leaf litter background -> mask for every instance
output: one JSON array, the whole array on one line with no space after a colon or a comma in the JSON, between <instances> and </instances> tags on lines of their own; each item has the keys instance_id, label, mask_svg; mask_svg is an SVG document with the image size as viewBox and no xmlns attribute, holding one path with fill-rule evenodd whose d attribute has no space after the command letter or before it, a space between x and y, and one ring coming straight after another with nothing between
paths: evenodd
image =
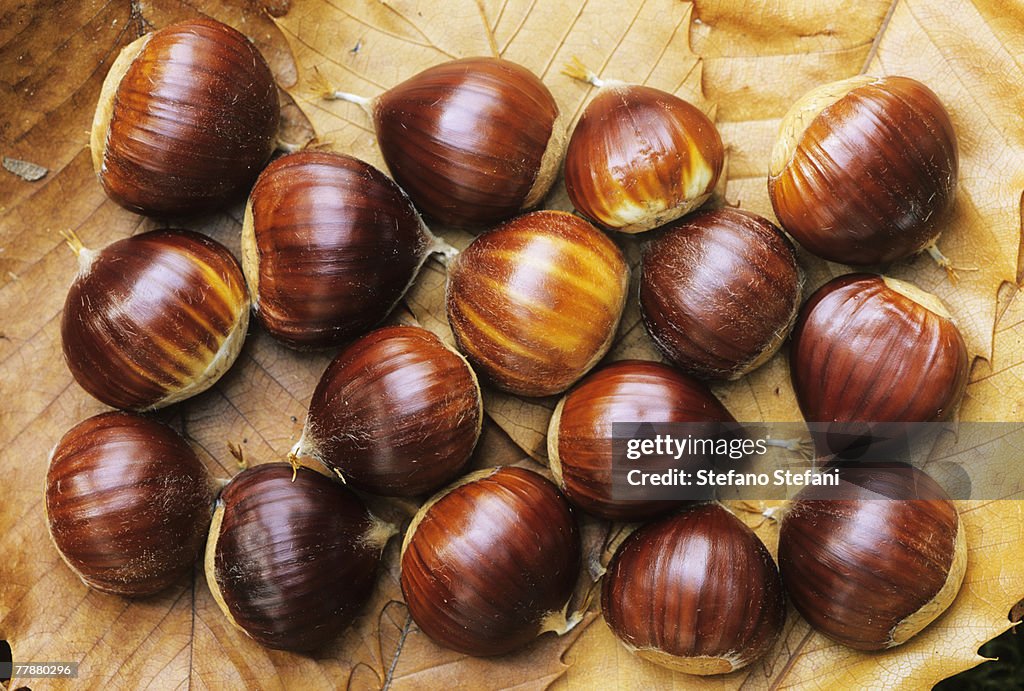
<instances>
[{"instance_id":1,"label":"leaf litter background","mask_svg":"<svg viewBox=\"0 0 1024 691\"><path fill-rule=\"evenodd\" d=\"M989 1L896 0L827 8L819 3L643 0L454 0L443 4L410 0L273 0L263 3L224 0L115 2L43 0L0 11L0 154L44 165L50 173L34 184L0 172L0 442L4 482L0 510L0 629L20 660L80 660L82 679L95 686L178 688L285 687L419 688L481 684L506 687L826 688L840 685L919 689L979 662L977 647L1009 627L1008 610L1024 595L1024 514L1018 501L971 502L960 505L971 548L966 584L950 611L927 631L896 651L867 655L843 648L814 633L791 611L783 638L763 662L724 678L700 679L670 672L630 657L593 613L564 638L546 636L527 650L499 660L474 660L437 647L417 630L399 600L395 543L385 553L387 566L366 616L336 644L312 658L264 650L230 627L214 605L200 572L161 596L133 602L89 591L66 569L47 541L40 500L47 452L68 427L103 408L74 385L60 354L59 315L75 264L56 231L73 228L91 247L165 224L201 229L237 250L242 205L202 219L143 219L108 202L92 173L86 134L100 84L118 50L144 31L201 13L226 21L256 41L275 71L286 107L282 139L350 152L382 167L369 122L357 106L320 99L323 83L371 97L431 64L455 57L497 53L540 73L562 107L577 116L594 90L559 73L564 63L577 56L601 76L651 84L689 99L716 118L730 155L717 199L771 216L764 176L778 121L793 100L813 85L863 72L917 76L938 92L952 113L961 146L961 175L956 216L939 244L961 270L956 287L925 258L890 268L946 299L977 357L961 420L1021 420L1024 409L1024 297L1019 299L1022 191L1024 187L1024 107L1018 86L1024 82L1024 7ZM254 328L237 365L213 390L160 416L189 436L215 475L226 478L239 470L229 444L254 463L280 460L297 437L310 393L332 354L296 355ZM525 401L488 391L489 422L475 464L544 462L543 438L553 400ZM740 420L799 420L783 356L751 375L715 390ZM442 265L431 261L407 301L408 310L424 325L445 335ZM633 307L624 320L612 357L656 357ZM767 506L734 505L773 550L778 527L760 514ZM616 532L595 520L584 527L594 567ZM802 255L810 289L847 269ZM563 190L555 189L545 206L569 209ZM639 256L639 240L617 238L631 259ZM464 247L470 235L441 229L450 242ZM395 516L403 507L377 506Z\"/></svg>"}]
</instances>

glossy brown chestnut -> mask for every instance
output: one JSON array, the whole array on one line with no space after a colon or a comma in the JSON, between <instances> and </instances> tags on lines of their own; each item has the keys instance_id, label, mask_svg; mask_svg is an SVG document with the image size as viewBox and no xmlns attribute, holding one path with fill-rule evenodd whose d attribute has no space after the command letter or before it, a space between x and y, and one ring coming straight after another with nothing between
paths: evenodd
<instances>
[{"instance_id":1,"label":"glossy brown chestnut","mask_svg":"<svg viewBox=\"0 0 1024 691\"><path fill-rule=\"evenodd\" d=\"M772 154L768 185L773 208L783 227L810 252L833 261L863 266L895 261L934 244L953 206L958 173L957 139L949 115L938 98L927 86L910 78L858 76L816 88L797 101L784 118Z\"/></svg>"},{"instance_id":2,"label":"glossy brown chestnut","mask_svg":"<svg viewBox=\"0 0 1024 691\"><path fill-rule=\"evenodd\" d=\"M466 360L427 330L412 326L395 326L375 330L346 347L327 368L312 397L302 435L292 454L314 457L354 487L380 495L413 496L431 492L453 480L466 465L479 438L483 417L483 403L475 374Z\"/></svg>"},{"instance_id":3,"label":"glossy brown chestnut","mask_svg":"<svg viewBox=\"0 0 1024 691\"><path fill-rule=\"evenodd\" d=\"M391 174L424 213L440 223L464 227L492 225L538 204L549 190L557 174L565 147L566 123L551 93L536 75L516 63L489 57L472 57L443 63L422 71L365 104L373 119L380 148Z\"/></svg>"},{"instance_id":4,"label":"glossy brown chestnut","mask_svg":"<svg viewBox=\"0 0 1024 691\"><path fill-rule=\"evenodd\" d=\"M471 474L424 504L405 533L401 558L401 587L411 615L421 630L438 643L468 655L485 656L506 653L523 646L545 631L565 632L574 622L567 622L566 610L580 570L581 556L580 536L572 511L554 485L536 473L515 467L493 468Z\"/></svg>"},{"instance_id":5,"label":"glossy brown chestnut","mask_svg":"<svg viewBox=\"0 0 1024 691\"><path fill-rule=\"evenodd\" d=\"M610 563L604 579L601 602L604 619L629 650L643 658L685 673L705 675L724 674L739 669L765 654L778 641L785 619L785 602L779 572L767 549L749 528L719 504L703 504L639 529L623 542Z\"/></svg>"},{"instance_id":6,"label":"glossy brown chestnut","mask_svg":"<svg viewBox=\"0 0 1024 691\"><path fill-rule=\"evenodd\" d=\"M669 360L684 370L702 379L735 379L760 366L776 352L792 329L801 301L802 276L792 244L772 223L756 214L724 207L680 220L647 247L642 260L639 296L644 322L654 342Z\"/></svg>"},{"instance_id":7,"label":"glossy brown chestnut","mask_svg":"<svg viewBox=\"0 0 1024 691\"><path fill-rule=\"evenodd\" d=\"M90 143L94 168L107 194L120 205L143 214L189 214L216 209L244 193L274 149L279 119L278 94L271 71L256 47L240 32L210 18L195 18L144 35L123 49L104 81L92 127Z\"/></svg>"},{"instance_id":8,"label":"glossy brown chestnut","mask_svg":"<svg viewBox=\"0 0 1024 691\"><path fill-rule=\"evenodd\" d=\"M215 493L214 482L192 449L180 435L162 423L132 413L112 412L90 417L67 432L51 452L45 490L45 509L50 536L65 562L89 586L105 592L129 596L145 596L160 591L189 573L203 546L212 512Z\"/></svg>"},{"instance_id":9,"label":"glossy brown chestnut","mask_svg":"<svg viewBox=\"0 0 1024 691\"><path fill-rule=\"evenodd\" d=\"M78 254L79 271L69 290L64 307L61 328L64 357L77 382L90 394L112 407L140 410L154 409L178 402L207 390L232 366L241 349L248 327L249 303L242 272L236 259L225 247L204 235L182 230L157 230L119 240L98 251L85 248L73 236L69 242Z\"/></svg>"},{"instance_id":10,"label":"glossy brown chestnut","mask_svg":"<svg viewBox=\"0 0 1024 691\"><path fill-rule=\"evenodd\" d=\"M207 582L215 600L230 621L257 642L269 648L297 651L314 650L331 641L356 618L372 592L382 549L395 530L372 516L354 493L333 480L307 468L299 468L293 478L293 468L284 462L256 466L238 474L223 490L215 512L206 551L205 566Z\"/></svg>"},{"instance_id":11,"label":"glossy brown chestnut","mask_svg":"<svg viewBox=\"0 0 1024 691\"><path fill-rule=\"evenodd\" d=\"M572 503L595 515L612 520L642 521L677 506L679 502L648 500L616 499L613 492L613 424L625 422L650 423L735 423L735 419L704 384L666 365L638 360L626 360L607 365L587 375L558 404L551 419L547 439L549 463L556 483ZM704 467L708 459L696 456L687 460L672 460L672 467L691 465L695 468Z\"/></svg>"},{"instance_id":12,"label":"glossy brown chestnut","mask_svg":"<svg viewBox=\"0 0 1024 691\"><path fill-rule=\"evenodd\" d=\"M601 359L610 346L625 304L629 272L621 251L601 232L579 217L557 211L538 211L518 217L480 236L448 266L447 315L459 348L479 372L500 389L526 396L544 396L563 392Z\"/></svg>"},{"instance_id":13,"label":"glossy brown chestnut","mask_svg":"<svg viewBox=\"0 0 1024 691\"><path fill-rule=\"evenodd\" d=\"M965 392L969 370L967 347L953 319L939 299L903 281L875 275L851 274L835 278L817 290L803 306L794 329L790 351L790 368L793 385L803 416L809 422L831 423L815 434L820 453L838 452L843 430L863 423L932 422L950 418Z\"/></svg>"},{"instance_id":14,"label":"glossy brown chestnut","mask_svg":"<svg viewBox=\"0 0 1024 691\"><path fill-rule=\"evenodd\" d=\"M362 334L383 320L411 284L429 254L445 246L428 231L405 193L388 177L369 164L349 156L323 152L303 151L274 160L261 174L252 191L245 212L242 234L243 266L255 312L269 332L290 347L321 349Z\"/></svg>"},{"instance_id":15,"label":"glossy brown chestnut","mask_svg":"<svg viewBox=\"0 0 1024 691\"><path fill-rule=\"evenodd\" d=\"M815 487L803 490L789 507L782 522L779 546L779 563L785 587L796 608L816 630L843 644L862 650L877 650L902 644L938 617L952 602L961 586L967 563L966 539L956 508L939 485L926 474L909 466L874 467L861 466L840 468L840 487L830 489L829 499L815 498Z\"/></svg>"},{"instance_id":16,"label":"glossy brown chestnut","mask_svg":"<svg viewBox=\"0 0 1024 691\"><path fill-rule=\"evenodd\" d=\"M671 94L650 87L612 82L604 84L580 117L566 148L565 173L566 191L575 208L592 221L606 228L632 233L646 231L680 217L703 204L711 195L723 168L724 150L720 135L711 120L695 106Z\"/></svg>"}]
</instances>

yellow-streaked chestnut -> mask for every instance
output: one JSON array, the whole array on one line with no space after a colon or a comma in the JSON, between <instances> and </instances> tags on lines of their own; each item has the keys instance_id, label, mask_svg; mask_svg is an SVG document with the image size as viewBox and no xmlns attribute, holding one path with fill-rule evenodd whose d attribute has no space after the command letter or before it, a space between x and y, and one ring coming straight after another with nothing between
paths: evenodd
<instances>
[{"instance_id":1,"label":"yellow-streaked chestnut","mask_svg":"<svg viewBox=\"0 0 1024 691\"><path fill-rule=\"evenodd\" d=\"M605 621L628 649L643 658L678 671L701 675L725 674L741 668L767 653L779 639L785 619L785 600L779 572L769 552L750 528L718 503L698 505L639 529L623 542L610 563L603 583L601 603Z\"/></svg>"},{"instance_id":2,"label":"yellow-streaked chestnut","mask_svg":"<svg viewBox=\"0 0 1024 691\"><path fill-rule=\"evenodd\" d=\"M214 210L244 194L275 147L279 117L279 99L271 71L257 48L241 32L209 18L195 18L146 34L123 49L105 79L93 121L90 143L94 168L107 194L117 203L133 211L146 214L190 214Z\"/></svg>"},{"instance_id":3,"label":"yellow-streaked chestnut","mask_svg":"<svg viewBox=\"0 0 1024 691\"><path fill-rule=\"evenodd\" d=\"M446 225L473 227L493 225L539 204L555 180L564 154L566 138L566 121L550 91L536 75L516 63L492 57L468 57L429 67L371 100L340 92L326 93L327 98L359 102L372 117L380 150L392 175L420 209L432 219Z\"/></svg>"},{"instance_id":4,"label":"yellow-streaked chestnut","mask_svg":"<svg viewBox=\"0 0 1024 691\"><path fill-rule=\"evenodd\" d=\"M435 334L417 326L394 326L377 329L347 346L326 369L313 395L301 437L292 454L314 457L357 489L381 495L413 496L431 492L454 480L469 460L480 434L483 417L483 404L476 376L463 356L446 346Z\"/></svg>"},{"instance_id":5,"label":"yellow-streaked chestnut","mask_svg":"<svg viewBox=\"0 0 1024 691\"><path fill-rule=\"evenodd\" d=\"M792 244L773 223L757 215L730 207L701 213L678 221L647 247L642 260L639 297L644 322L652 339L669 360L684 370L702 379L735 379L760 366L777 351L791 330L801 302L802 276Z\"/></svg>"},{"instance_id":6,"label":"yellow-streaked chestnut","mask_svg":"<svg viewBox=\"0 0 1024 691\"><path fill-rule=\"evenodd\" d=\"M724 161L723 145L716 127L704 113L683 99L651 87L604 81L599 91L583 112L570 138L565 157L565 179L567 195L579 212L602 227L629 233L643 232L680 217L703 204L710 196L720 176Z\"/></svg>"},{"instance_id":7,"label":"yellow-streaked chestnut","mask_svg":"<svg viewBox=\"0 0 1024 691\"><path fill-rule=\"evenodd\" d=\"M236 259L222 244L196 232L166 229L149 232L119 240L98 251L84 248L74 236L68 242L78 254L79 269L66 297L61 326L63 353L74 378L86 391L109 406L143 411L163 407L203 392L215 383L235 362L247 333L249 302L242 271Z\"/></svg>"},{"instance_id":8,"label":"yellow-streaked chestnut","mask_svg":"<svg viewBox=\"0 0 1024 691\"><path fill-rule=\"evenodd\" d=\"M84 420L66 433L52 450L46 477L45 508L50 537L66 563L88 586L106 592L129 596L144 596L158 592L190 573L204 543L213 508L215 493L214 482L188 443L175 430L150 418L131 413L109 412Z\"/></svg>"},{"instance_id":9,"label":"yellow-streaked chestnut","mask_svg":"<svg viewBox=\"0 0 1024 691\"><path fill-rule=\"evenodd\" d=\"M804 418L811 423L828 423L814 434L821 454L842 452L844 430L858 430L866 423L905 423L934 422L950 418L965 392L969 371L969 359L965 342L948 310L937 297L903 281L871 274L848 274L830 281L816 291L803 306L794 329L790 351L790 369L794 389Z\"/></svg>"},{"instance_id":10,"label":"yellow-streaked chestnut","mask_svg":"<svg viewBox=\"0 0 1024 691\"><path fill-rule=\"evenodd\" d=\"M953 602L963 581L967 563L966 535L955 506L935 480L914 467L894 465L856 465L839 468L840 486L835 488L804 488L787 509L780 528L779 563L785 587L796 608L816 630L841 643L860 650L878 650L901 645L932 622Z\"/></svg>"},{"instance_id":11,"label":"yellow-streaked chestnut","mask_svg":"<svg viewBox=\"0 0 1024 691\"><path fill-rule=\"evenodd\" d=\"M429 232L407 196L392 180L371 165L353 157L327 152L302 151L275 160L263 171L252 190L244 215L242 235L243 265L254 309L261 323L272 335L293 348L327 348L364 333L383 320L405 293L430 253L447 247Z\"/></svg>"},{"instance_id":12,"label":"yellow-streaked chestnut","mask_svg":"<svg viewBox=\"0 0 1024 691\"><path fill-rule=\"evenodd\" d=\"M958 174L958 146L950 116L934 92L922 83L906 77L857 76L814 89L798 100L784 117L771 158L768 187L774 211L783 227L807 250L829 260L857 266L893 262L933 245L953 207Z\"/></svg>"},{"instance_id":13,"label":"yellow-streaked chestnut","mask_svg":"<svg viewBox=\"0 0 1024 691\"><path fill-rule=\"evenodd\" d=\"M447 314L458 346L476 369L498 388L524 396L544 396L563 392L598 362L609 349L625 304L630 272L621 252L604 234L577 216L559 211L540 211L520 216L476 238L448 267Z\"/></svg>"},{"instance_id":14,"label":"yellow-streaked chestnut","mask_svg":"<svg viewBox=\"0 0 1024 691\"><path fill-rule=\"evenodd\" d=\"M266 648L308 652L324 647L352 622L361 611L373 590L382 550L396 529L373 516L354 492L316 471L272 462L242 471L224 488L217 503L206 549L205 574L212 595L230 622Z\"/></svg>"},{"instance_id":15,"label":"yellow-streaked chestnut","mask_svg":"<svg viewBox=\"0 0 1024 691\"><path fill-rule=\"evenodd\" d=\"M406 531L401 553L401 586L410 614L421 630L439 644L468 655L483 656L503 654L522 647L547 630L563 633L579 620L566 614L581 565L580 535L570 507L552 483L535 473L516 467L500 467L472 473L431 499L421 508Z\"/></svg>"},{"instance_id":16,"label":"yellow-streaked chestnut","mask_svg":"<svg viewBox=\"0 0 1024 691\"><path fill-rule=\"evenodd\" d=\"M641 360L626 360L612 363L588 374L557 405L550 422L547 439L548 457L555 482L573 504L595 515L612 520L638 521L647 519L678 506L679 502L659 500L615 499L613 491L613 423L709 423L711 431L721 423L728 425L736 420L703 383L666 365ZM682 459L670 459L671 467L710 468L710 458L701 453ZM657 465L643 470L653 472L668 470Z\"/></svg>"}]
</instances>

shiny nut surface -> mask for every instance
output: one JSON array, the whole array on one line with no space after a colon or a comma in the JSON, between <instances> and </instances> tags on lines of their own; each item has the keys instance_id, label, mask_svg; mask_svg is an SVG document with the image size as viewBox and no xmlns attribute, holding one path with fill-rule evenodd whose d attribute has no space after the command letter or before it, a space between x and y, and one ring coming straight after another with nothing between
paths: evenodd
<instances>
[{"instance_id":1,"label":"shiny nut surface","mask_svg":"<svg viewBox=\"0 0 1024 691\"><path fill-rule=\"evenodd\" d=\"M52 540L67 564L87 585L102 591L129 596L144 596L158 592L189 574L203 545L213 509L214 491L212 481L196 454L179 434L160 422L131 413L111 412L89 418L68 431L53 449L46 477L45 502L47 521Z\"/></svg>"},{"instance_id":2,"label":"shiny nut surface","mask_svg":"<svg viewBox=\"0 0 1024 691\"><path fill-rule=\"evenodd\" d=\"M629 270L619 249L605 235L585 221L565 212L541 211L521 216L479 237L449 265L447 289L447 315L460 350L489 382L504 390L525 396L544 396L562 392L599 361L610 346L625 304Z\"/></svg>"},{"instance_id":3,"label":"shiny nut surface","mask_svg":"<svg viewBox=\"0 0 1024 691\"><path fill-rule=\"evenodd\" d=\"M572 134L566 151L565 170L566 189L575 209L602 227L628 232L642 232L671 221L698 207L708 199L720 176L724 161L724 152L720 135L711 120L695 106L671 94L646 86L615 85L603 87L584 110Z\"/></svg>"}]
</instances>

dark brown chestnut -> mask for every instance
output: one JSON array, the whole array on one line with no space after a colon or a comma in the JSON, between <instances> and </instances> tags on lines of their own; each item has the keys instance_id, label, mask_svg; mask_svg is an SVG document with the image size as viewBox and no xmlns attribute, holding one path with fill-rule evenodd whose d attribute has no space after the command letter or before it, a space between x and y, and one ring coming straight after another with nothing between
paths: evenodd
<instances>
[{"instance_id":1,"label":"dark brown chestnut","mask_svg":"<svg viewBox=\"0 0 1024 691\"><path fill-rule=\"evenodd\" d=\"M678 218L701 206L710 196L725 164L723 144L716 127L702 111L681 98L651 87L601 80L577 65L567 69L567 74L600 87L599 91L583 112L570 138L566 151L564 172L567 193L575 208L586 217L602 227L629 233L643 232Z\"/></svg>"},{"instance_id":2,"label":"dark brown chestnut","mask_svg":"<svg viewBox=\"0 0 1024 691\"><path fill-rule=\"evenodd\" d=\"M90 394L112 407L140 410L158 409L208 390L231 366L239 354L248 328L249 302L241 269L233 255L221 244L205 236L184 230L157 230L119 240L98 251L84 248L76 237L69 236L69 243L79 256L79 270L65 301L61 329L64 357L76 381Z\"/></svg>"},{"instance_id":3,"label":"dark brown chestnut","mask_svg":"<svg viewBox=\"0 0 1024 691\"><path fill-rule=\"evenodd\" d=\"M571 509L554 485L536 473L512 466L474 472L427 502L418 512L406 532L401 555L401 586L410 614L421 630L439 644L469 655L484 656L503 654L521 647L548 630L563 633L577 621L566 613L581 566L580 536Z\"/></svg>"},{"instance_id":4,"label":"dark brown chestnut","mask_svg":"<svg viewBox=\"0 0 1024 691\"><path fill-rule=\"evenodd\" d=\"M359 102L373 118L380 150L394 178L426 215L444 224L465 227L485 226L500 222L537 205L548 192L557 175L565 148L566 122L551 93L536 75L516 63L490 57L469 57L432 66L370 100L340 92L328 91L326 98Z\"/></svg>"},{"instance_id":5,"label":"dark brown chestnut","mask_svg":"<svg viewBox=\"0 0 1024 691\"><path fill-rule=\"evenodd\" d=\"M356 618L372 593L381 553L395 529L375 518L352 491L316 471L272 462L242 471L223 489L215 511L205 556L206 579L214 598L231 623L265 647L295 651L312 651L331 641Z\"/></svg>"},{"instance_id":6,"label":"dark brown chestnut","mask_svg":"<svg viewBox=\"0 0 1024 691\"><path fill-rule=\"evenodd\" d=\"M877 650L900 645L936 619L954 600L962 583L968 558L965 534L956 509L940 486L923 472L912 467L895 465L889 467L855 466L839 468L840 486L829 489L829 498L816 498L817 488L805 488L788 507L782 522L779 546L779 564L787 592L799 612L818 631L839 642L860 650Z\"/></svg>"},{"instance_id":7,"label":"dark brown chestnut","mask_svg":"<svg viewBox=\"0 0 1024 691\"><path fill-rule=\"evenodd\" d=\"M771 158L768 186L773 208L783 227L807 250L829 260L857 266L892 262L934 245L953 206L958 174L958 150L955 132L949 115L936 94L917 80L896 76L880 78L862 75L818 87L797 101L784 117Z\"/></svg>"},{"instance_id":8,"label":"dark brown chestnut","mask_svg":"<svg viewBox=\"0 0 1024 691\"><path fill-rule=\"evenodd\" d=\"M312 456L356 488L379 495L414 496L433 491L455 479L469 460L481 432L483 405L479 385L467 361L427 330L413 326L394 326L375 330L346 347L327 368L313 394L302 435L293 452L294 457Z\"/></svg>"},{"instance_id":9,"label":"dark brown chestnut","mask_svg":"<svg viewBox=\"0 0 1024 691\"><path fill-rule=\"evenodd\" d=\"M623 542L610 563L603 583L601 603L604 619L629 650L643 658L678 671L702 675L725 674L741 668L767 653L779 639L785 619L785 601L779 572L767 549L748 527L718 503L695 506L637 530Z\"/></svg>"},{"instance_id":10,"label":"dark brown chestnut","mask_svg":"<svg viewBox=\"0 0 1024 691\"><path fill-rule=\"evenodd\" d=\"M587 375L558 403L550 422L547 439L549 463L556 483L572 503L595 515L612 520L637 521L647 519L678 506L679 502L635 499L616 499L613 494L613 424L625 422L648 423L735 423L735 419L704 384L666 365L638 360L626 360L610 364ZM697 468L710 464L707 457L699 455L687 460L672 460L672 466L690 465Z\"/></svg>"},{"instance_id":11,"label":"dark brown chestnut","mask_svg":"<svg viewBox=\"0 0 1024 691\"><path fill-rule=\"evenodd\" d=\"M45 490L45 510L50 537L67 565L91 588L126 596L146 596L160 591L189 573L203 546L212 512L215 493L214 482L188 443L170 427L151 419L130 413L112 412L90 417L67 432L51 452Z\"/></svg>"},{"instance_id":12,"label":"dark brown chestnut","mask_svg":"<svg viewBox=\"0 0 1024 691\"><path fill-rule=\"evenodd\" d=\"M359 159L334 153L305 151L278 158L263 171L253 188L245 212L242 234L243 266L255 312L266 329L285 344L298 348L326 348L360 335L382 321L408 289L430 252L451 249L428 231L405 193L386 175Z\"/></svg>"},{"instance_id":13,"label":"dark brown chestnut","mask_svg":"<svg viewBox=\"0 0 1024 691\"><path fill-rule=\"evenodd\" d=\"M620 250L604 234L580 218L561 211L540 211L520 216L478 237L448 265L447 314L459 348L479 371L499 389L526 396L544 396L562 392L594 366L609 349L626 301L629 270Z\"/></svg>"},{"instance_id":14,"label":"dark brown chestnut","mask_svg":"<svg viewBox=\"0 0 1024 691\"><path fill-rule=\"evenodd\" d=\"M654 342L669 360L684 370L702 379L735 379L759 367L777 351L791 330L801 302L802 276L792 244L772 223L758 215L735 209L725 208L706 212L680 220L647 247L642 260L639 296L644 323Z\"/></svg>"},{"instance_id":15,"label":"dark brown chestnut","mask_svg":"<svg viewBox=\"0 0 1024 691\"><path fill-rule=\"evenodd\" d=\"M952 416L965 392L969 370L967 347L952 317L938 298L904 281L871 274L851 274L835 278L817 290L804 304L794 329L790 351L790 368L793 385L803 416L810 423L828 423L812 430L821 454L842 452L847 431L854 432L867 423L909 423L941 421Z\"/></svg>"},{"instance_id":16,"label":"dark brown chestnut","mask_svg":"<svg viewBox=\"0 0 1024 691\"><path fill-rule=\"evenodd\" d=\"M94 168L107 194L118 204L143 214L189 214L214 210L244 193L274 149L279 121L279 100L272 73L258 49L241 33L211 18L195 18L146 34L123 49L105 79L93 121L90 143Z\"/></svg>"}]
</instances>

